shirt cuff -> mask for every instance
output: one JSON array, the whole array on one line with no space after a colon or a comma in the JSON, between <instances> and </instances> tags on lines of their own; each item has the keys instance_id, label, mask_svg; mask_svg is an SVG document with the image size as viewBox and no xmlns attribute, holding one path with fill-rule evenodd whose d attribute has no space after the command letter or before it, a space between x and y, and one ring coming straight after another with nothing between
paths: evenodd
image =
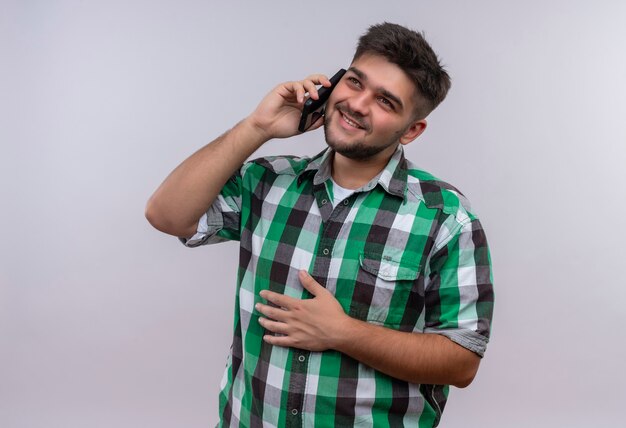
<instances>
[{"instance_id":1,"label":"shirt cuff","mask_svg":"<svg viewBox=\"0 0 626 428\"><path fill-rule=\"evenodd\" d=\"M210 239L217 236L215 235L224 227L222 213L215 203L209 207L207 212L199 219L196 233L190 238L178 237L182 244L191 248L214 242L221 242L222 239Z\"/></svg>"},{"instance_id":2,"label":"shirt cuff","mask_svg":"<svg viewBox=\"0 0 626 428\"><path fill-rule=\"evenodd\" d=\"M482 358L486 350L488 339L475 331L462 329L446 329L444 330L431 328L424 330L424 333L430 333L439 334L445 336L454 342L467 349L475 353Z\"/></svg>"}]
</instances>

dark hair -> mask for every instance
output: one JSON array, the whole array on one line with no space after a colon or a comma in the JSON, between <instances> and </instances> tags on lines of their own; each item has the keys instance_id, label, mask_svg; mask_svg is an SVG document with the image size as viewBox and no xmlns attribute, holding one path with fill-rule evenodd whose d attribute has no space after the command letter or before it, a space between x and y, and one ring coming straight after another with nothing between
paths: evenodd
<instances>
[{"instance_id":1,"label":"dark hair","mask_svg":"<svg viewBox=\"0 0 626 428\"><path fill-rule=\"evenodd\" d=\"M451 85L450 77L441 64L437 56L425 39L423 35L400 25L385 22L370 27L367 32L360 37L353 61L366 54L373 54L385 57L388 61L397 65L403 70L415 85L420 99L416 104L416 116L423 119L444 100Z\"/></svg>"}]
</instances>

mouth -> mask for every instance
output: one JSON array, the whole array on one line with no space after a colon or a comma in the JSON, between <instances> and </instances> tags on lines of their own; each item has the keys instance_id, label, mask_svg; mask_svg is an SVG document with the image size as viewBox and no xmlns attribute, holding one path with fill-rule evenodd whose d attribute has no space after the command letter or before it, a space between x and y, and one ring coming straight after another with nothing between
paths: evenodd
<instances>
[{"instance_id":1,"label":"mouth","mask_svg":"<svg viewBox=\"0 0 626 428\"><path fill-rule=\"evenodd\" d=\"M364 129L364 128L344 114L342 114L342 117L345 122L349 125L357 129Z\"/></svg>"},{"instance_id":2,"label":"mouth","mask_svg":"<svg viewBox=\"0 0 626 428\"><path fill-rule=\"evenodd\" d=\"M340 115L343 120L342 121L345 125L343 126L348 126L348 127L360 130L365 130L366 128L361 122L350 116L346 114L343 110L344 109L337 109L337 111Z\"/></svg>"}]
</instances>

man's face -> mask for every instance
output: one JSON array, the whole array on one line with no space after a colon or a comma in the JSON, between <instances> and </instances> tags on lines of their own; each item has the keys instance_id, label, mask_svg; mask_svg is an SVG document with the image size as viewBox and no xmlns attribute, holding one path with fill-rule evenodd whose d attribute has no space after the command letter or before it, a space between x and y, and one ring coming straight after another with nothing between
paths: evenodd
<instances>
[{"instance_id":1,"label":"man's face","mask_svg":"<svg viewBox=\"0 0 626 428\"><path fill-rule=\"evenodd\" d=\"M399 67L380 56L366 54L354 61L331 95L327 104L324 128L327 144L338 153L352 159L369 159L377 155L383 157L391 155L399 142L406 143L413 139L406 141L404 136L414 123L414 101L415 87L413 83Z\"/></svg>"}]
</instances>

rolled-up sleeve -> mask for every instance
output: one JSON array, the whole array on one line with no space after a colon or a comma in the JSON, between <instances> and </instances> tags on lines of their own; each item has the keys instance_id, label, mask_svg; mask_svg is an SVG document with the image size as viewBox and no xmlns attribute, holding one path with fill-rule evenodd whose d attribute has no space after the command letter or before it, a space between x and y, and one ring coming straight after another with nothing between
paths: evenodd
<instances>
[{"instance_id":1,"label":"rolled-up sleeve","mask_svg":"<svg viewBox=\"0 0 626 428\"><path fill-rule=\"evenodd\" d=\"M440 334L483 357L490 335L494 301L493 282L490 254L485 234L479 220L474 218L462 224L451 235L450 239L433 254L429 264L429 272L425 285L425 327L424 332Z\"/></svg>"},{"instance_id":2,"label":"rolled-up sleeve","mask_svg":"<svg viewBox=\"0 0 626 428\"><path fill-rule=\"evenodd\" d=\"M243 168L237 170L224 186L216 199L203 216L199 219L196 234L190 238L178 238L186 247L197 247L202 245L218 243L229 240L240 240L241 211L242 191L242 174Z\"/></svg>"}]
</instances>

